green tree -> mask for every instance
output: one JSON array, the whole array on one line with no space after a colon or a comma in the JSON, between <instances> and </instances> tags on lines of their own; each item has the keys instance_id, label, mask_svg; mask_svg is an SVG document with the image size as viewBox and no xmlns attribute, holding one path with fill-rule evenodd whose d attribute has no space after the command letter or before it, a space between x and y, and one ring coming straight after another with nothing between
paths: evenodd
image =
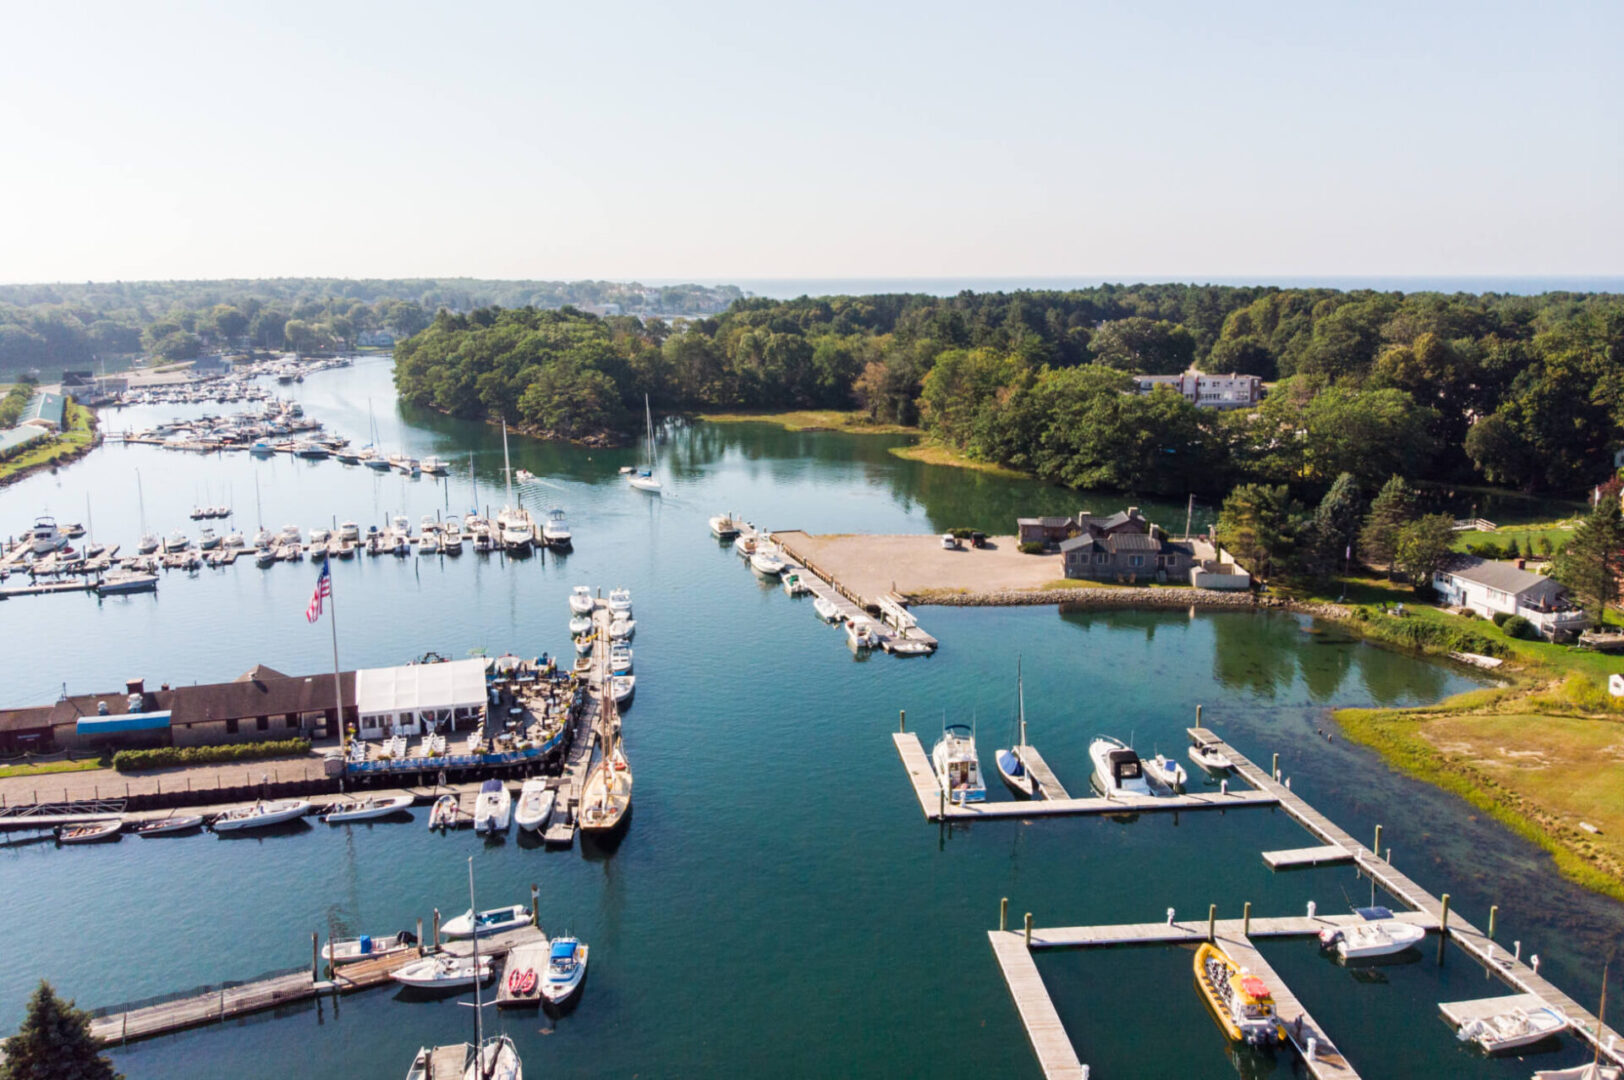
<instances>
[{"instance_id":1,"label":"green tree","mask_svg":"<svg viewBox=\"0 0 1624 1080\"><path fill-rule=\"evenodd\" d=\"M1292 500L1285 485L1242 484L1231 491L1222 504L1217 525L1219 540L1254 576L1267 579L1277 570L1288 571L1300 523L1300 510Z\"/></svg>"},{"instance_id":2,"label":"green tree","mask_svg":"<svg viewBox=\"0 0 1624 1080\"><path fill-rule=\"evenodd\" d=\"M215 330L225 342L232 342L246 333L250 322L249 317L236 307L229 305L221 304L214 307L212 315Z\"/></svg>"},{"instance_id":3,"label":"green tree","mask_svg":"<svg viewBox=\"0 0 1624 1080\"><path fill-rule=\"evenodd\" d=\"M1414 499L1407 483L1401 476L1393 475L1383 486L1371 505L1359 535L1359 552L1362 560L1372 566L1379 565L1391 571L1393 567L1400 531L1415 515Z\"/></svg>"},{"instance_id":4,"label":"green tree","mask_svg":"<svg viewBox=\"0 0 1624 1080\"><path fill-rule=\"evenodd\" d=\"M1393 562L1417 590L1430 585L1434 575L1450 557L1454 534L1452 516L1444 514L1430 514L1414 519L1399 528L1394 545Z\"/></svg>"},{"instance_id":5,"label":"green tree","mask_svg":"<svg viewBox=\"0 0 1624 1080\"><path fill-rule=\"evenodd\" d=\"M1608 498L1600 501L1594 510L1575 529L1572 536L1551 559L1550 575L1568 588L1580 604L1599 621L1606 608L1617 600L1619 575L1624 572L1624 522L1617 499Z\"/></svg>"},{"instance_id":6,"label":"green tree","mask_svg":"<svg viewBox=\"0 0 1624 1080\"><path fill-rule=\"evenodd\" d=\"M1345 471L1339 475L1317 507L1308 528L1308 554L1307 567L1315 576L1326 577L1332 574L1350 558L1351 549L1357 540L1365 510L1363 496L1352 474Z\"/></svg>"},{"instance_id":7,"label":"green tree","mask_svg":"<svg viewBox=\"0 0 1624 1080\"><path fill-rule=\"evenodd\" d=\"M75 1008L73 1001L62 1001L47 982L42 981L28 1002L26 1016L17 1034L5 1041L4 1060L0 1065L0 1080L123 1080L106 1057L101 1055L91 1034L89 1013Z\"/></svg>"},{"instance_id":8,"label":"green tree","mask_svg":"<svg viewBox=\"0 0 1624 1080\"><path fill-rule=\"evenodd\" d=\"M1166 321L1135 316L1103 323L1096 328L1090 340L1089 349L1098 363L1127 371L1151 374L1181 374L1194 363L1195 341L1189 331L1182 326Z\"/></svg>"}]
</instances>

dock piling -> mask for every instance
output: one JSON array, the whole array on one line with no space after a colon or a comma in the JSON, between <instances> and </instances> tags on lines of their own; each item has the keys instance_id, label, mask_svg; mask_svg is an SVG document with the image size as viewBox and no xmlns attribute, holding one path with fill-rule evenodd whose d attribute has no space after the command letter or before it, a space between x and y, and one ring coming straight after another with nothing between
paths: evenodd
<instances>
[{"instance_id":1,"label":"dock piling","mask_svg":"<svg viewBox=\"0 0 1624 1080\"><path fill-rule=\"evenodd\" d=\"M1004 933L1007 929L1008 897L1002 897L1000 901L999 912L999 930Z\"/></svg>"},{"instance_id":2,"label":"dock piling","mask_svg":"<svg viewBox=\"0 0 1624 1080\"><path fill-rule=\"evenodd\" d=\"M1026 912L1024 920L1024 926L1025 944L1029 949L1031 946L1033 923L1032 913Z\"/></svg>"},{"instance_id":3,"label":"dock piling","mask_svg":"<svg viewBox=\"0 0 1624 1080\"><path fill-rule=\"evenodd\" d=\"M539 887L536 883L532 883L530 887L531 895L531 917L532 925L539 929L540 927L539 914Z\"/></svg>"},{"instance_id":4,"label":"dock piling","mask_svg":"<svg viewBox=\"0 0 1624 1080\"><path fill-rule=\"evenodd\" d=\"M423 940L423 920L420 916L416 918L416 935L417 949L420 956L424 952Z\"/></svg>"},{"instance_id":5,"label":"dock piling","mask_svg":"<svg viewBox=\"0 0 1624 1080\"><path fill-rule=\"evenodd\" d=\"M1277 783L1280 777L1279 764L1279 756L1278 752L1273 752L1272 757L1270 776Z\"/></svg>"},{"instance_id":6,"label":"dock piling","mask_svg":"<svg viewBox=\"0 0 1624 1080\"><path fill-rule=\"evenodd\" d=\"M1439 923L1439 941L1437 959L1438 965L1442 966L1445 955L1445 949L1448 937L1448 928L1450 901L1450 894L1446 892L1441 895L1441 909Z\"/></svg>"},{"instance_id":7,"label":"dock piling","mask_svg":"<svg viewBox=\"0 0 1624 1080\"><path fill-rule=\"evenodd\" d=\"M1202 716L1203 706L1199 703L1196 707L1196 725L1198 728L1203 726L1202 723Z\"/></svg>"},{"instance_id":8,"label":"dock piling","mask_svg":"<svg viewBox=\"0 0 1624 1080\"><path fill-rule=\"evenodd\" d=\"M899 731L906 732L906 710L902 708L899 712Z\"/></svg>"},{"instance_id":9,"label":"dock piling","mask_svg":"<svg viewBox=\"0 0 1624 1080\"><path fill-rule=\"evenodd\" d=\"M1489 913L1487 934L1488 938L1492 940L1495 936L1497 923L1498 905L1491 905Z\"/></svg>"},{"instance_id":10,"label":"dock piling","mask_svg":"<svg viewBox=\"0 0 1624 1080\"><path fill-rule=\"evenodd\" d=\"M1216 904L1209 904L1209 912L1207 936L1207 940L1211 942L1215 941L1216 908Z\"/></svg>"},{"instance_id":11,"label":"dock piling","mask_svg":"<svg viewBox=\"0 0 1624 1080\"><path fill-rule=\"evenodd\" d=\"M438 951L440 944L440 931L441 915L437 907L433 911L433 950Z\"/></svg>"},{"instance_id":12,"label":"dock piling","mask_svg":"<svg viewBox=\"0 0 1624 1080\"><path fill-rule=\"evenodd\" d=\"M1530 967L1537 976L1540 963L1540 958L1538 954L1533 954L1530 959Z\"/></svg>"},{"instance_id":13,"label":"dock piling","mask_svg":"<svg viewBox=\"0 0 1624 1080\"><path fill-rule=\"evenodd\" d=\"M1379 822L1375 827L1374 840L1371 850L1378 853L1382 852L1382 846L1383 826Z\"/></svg>"},{"instance_id":14,"label":"dock piling","mask_svg":"<svg viewBox=\"0 0 1624 1080\"><path fill-rule=\"evenodd\" d=\"M319 947L319 933L312 931L312 981L319 981L320 977L320 971L319 958L320 954Z\"/></svg>"},{"instance_id":15,"label":"dock piling","mask_svg":"<svg viewBox=\"0 0 1624 1080\"><path fill-rule=\"evenodd\" d=\"M1243 936L1250 937L1251 925L1251 901L1244 901L1243 908Z\"/></svg>"}]
</instances>

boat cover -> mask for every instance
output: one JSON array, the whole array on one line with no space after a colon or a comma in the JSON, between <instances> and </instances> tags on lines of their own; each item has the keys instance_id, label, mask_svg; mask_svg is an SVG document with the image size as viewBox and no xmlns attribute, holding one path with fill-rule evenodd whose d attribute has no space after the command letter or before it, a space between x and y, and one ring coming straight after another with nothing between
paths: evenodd
<instances>
[{"instance_id":1,"label":"boat cover","mask_svg":"<svg viewBox=\"0 0 1624 1080\"><path fill-rule=\"evenodd\" d=\"M1394 913L1389 909L1383 906L1371 906L1354 908L1354 912L1366 921L1376 921L1394 918Z\"/></svg>"},{"instance_id":2,"label":"boat cover","mask_svg":"<svg viewBox=\"0 0 1624 1080\"><path fill-rule=\"evenodd\" d=\"M577 946L575 942L571 941L555 940L552 945L550 955L552 959L569 959L574 957Z\"/></svg>"}]
</instances>

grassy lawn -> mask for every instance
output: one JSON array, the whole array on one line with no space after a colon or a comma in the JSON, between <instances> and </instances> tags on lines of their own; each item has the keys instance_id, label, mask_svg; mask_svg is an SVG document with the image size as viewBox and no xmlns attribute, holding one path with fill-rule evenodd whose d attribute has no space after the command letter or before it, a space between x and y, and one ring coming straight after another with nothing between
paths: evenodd
<instances>
[{"instance_id":1,"label":"grassy lawn","mask_svg":"<svg viewBox=\"0 0 1624 1080\"><path fill-rule=\"evenodd\" d=\"M1553 523L1505 527L1491 532L1471 531L1458 532L1454 536L1452 547L1457 551L1466 552L1468 545L1482 545L1491 540L1503 548L1510 542L1526 543L1532 549L1542 537L1546 539L1554 549L1559 548L1571 538L1574 523Z\"/></svg>"},{"instance_id":2,"label":"grassy lawn","mask_svg":"<svg viewBox=\"0 0 1624 1080\"><path fill-rule=\"evenodd\" d=\"M936 442L923 440L913 445L890 448L888 452L897 457L928 464L963 468L1012 479L1029 479L1025 473L994 464L975 460L955 449Z\"/></svg>"},{"instance_id":3,"label":"grassy lawn","mask_svg":"<svg viewBox=\"0 0 1624 1080\"><path fill-rule=\"evenodd\" d=\"M37 776L46 774L91 771L101 767L98 761L94 759L83 760L0 766L0 778Z\"/></svg>"},{"instance_id":4,"label":"grassy lawn","mask_svg":"<svg viewBox=\"0 0 1624 1080\"><path fill-rule=\"evenodd\" d=\"M754 422L774 423L792 431L835 431L858 434L920 434L920 429L908 426L873 422L862 410L796 410L798 411L732 412L700 413L698 420L719 423Z\"/></svg>"},{"instance_id":5,"label":"grassy lawn","mask_svg":"<svg viewBox=\"0 0 1624 1080\"><path fill-rule=\"evenodd\" d=\"M0 480L17 472L51 462L78 451L92 442L94 435L92 426L93 414L92 410L69 401L66 414L67 430L55 437L30 446L18 455L0 463Z\"/></svg>"}]
</instances>

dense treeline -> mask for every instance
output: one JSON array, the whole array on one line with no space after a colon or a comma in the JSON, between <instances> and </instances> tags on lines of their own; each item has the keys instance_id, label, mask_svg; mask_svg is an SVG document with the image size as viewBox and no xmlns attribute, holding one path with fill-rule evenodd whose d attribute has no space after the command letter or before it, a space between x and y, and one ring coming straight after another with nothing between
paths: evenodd
<instances>
[{"instance_id":1,"label":"dense treeline","mask_svg":"<svg viewBox=\"0 0 1624 1080\"><path fill-rule=\"evenodd\" d=\"M1168 285L1144 285L1010 294L910 295L740 300L724 313L672 326L562 311L488 310L441 318L398 350L397 384L408 399L464 416L497 416L574 439L619 425L646 392L661 409L859 407L878 421L918 424L973 457L1015 467L1061 483L1174 494L1223 492L1241 481L1274 484L1315 499L1344 471L1368 494L1391 475L1576 494L1606 476L1624 405L1624 297L1553 292L1539 297ZM1239 371L1277 381L1259 409L1224 413L1196 408L1171 391L1134 396L1129 373L1178 373L1193 364L1209 371Z\"/></svg>"},{"instance_id":2,"label":"dense treeline","mask_svg":"<svg viewBox=\"0 0 1624 1080\"><path fill-rule=\"evenodd\" d=\"M209 349L243 346L308 352L354 347L362 333L382 329L403 337L421 331L440 308L466 311L489 305L558 307L569 304L618 304L626 311L673 315L699 315L718 311L742 295L737 288L690 285L655 287L607 281L549 282L464 279L289 279L24 285L0 286L0 372L87 366L99 359L144 352L164 360L192 359Z\"/></svg>"}]
</instances>

